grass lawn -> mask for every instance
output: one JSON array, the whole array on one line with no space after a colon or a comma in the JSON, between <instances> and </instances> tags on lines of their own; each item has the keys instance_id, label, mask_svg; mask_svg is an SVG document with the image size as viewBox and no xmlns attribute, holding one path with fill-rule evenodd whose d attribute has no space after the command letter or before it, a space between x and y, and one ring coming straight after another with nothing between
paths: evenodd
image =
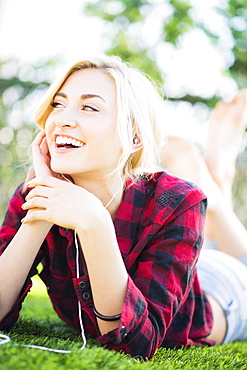
<instances>
[{"instance_id":1,"label":"grass lawn","mask_svg":"<svg viewBox=\"0 0 247 370\"><path fill-rule=\"evenodd\" d=\"M159 349L152 360L145 362L131 358L129 356L104 349L95 342L91 339L83 351L78 350L82 344L81 336L75 331L64 324L55 314L47 297L42 283L36 278L34 278L34 287L24 303L20 319L9 334L12 339L10 343L0 346L0 369L9 370L33 370L74 369L97 370L95 369L140 370L165 369L169 370L184 369L188 370L195 369L229 369L234 370L238 369L247 370L247 342L237 342L221 346L197 348L188 348L177 350L173 350ZM72 350L72 353L60 354L42 350L20 346L19 344L32 344L50 347L60 349Z\"/></svg>"}]
</instances>

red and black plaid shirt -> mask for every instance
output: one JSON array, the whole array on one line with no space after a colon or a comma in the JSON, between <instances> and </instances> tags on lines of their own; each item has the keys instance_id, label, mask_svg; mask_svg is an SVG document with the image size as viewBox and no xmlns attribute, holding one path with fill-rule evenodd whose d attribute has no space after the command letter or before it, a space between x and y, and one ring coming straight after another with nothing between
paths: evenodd
<instances>
[{"instance_id":1,"label":"red and black plaid shirt","mask_svg":"<svg viewBox=\"0 0 247 370\"><path fill-rule=\"evenodd\" d=\"M114 222L119 247L129 276L127 292L125 298L119 327L104 335L100 334L92 307L93 302L89 278L81 260L81 277L76 279L75 245L73 231L54 225L41 247L18 300L9 313L0 323L0 330L9 330L18 318L21 304L31 287L31 276L37 273L37 265L42 261L43 269L40 275L46 286L56 313L71 326L79 328L77 299L81 304L85 331L94 337L101 344L118 351L122 350L130 355L151 358L158 347L175 348L191 345L214 344L206 339L210 332L212 324L212 313L210 305L200 287L195 267L202 246L206 204L205 196L196 186L171 176L164 172L159 172L151 179L144 178L126 188ZM20 186L11 200L0 234L0 253L4 250L15 234L25 213L21 208L25 197Z\"/></svg>"}]
</instances>

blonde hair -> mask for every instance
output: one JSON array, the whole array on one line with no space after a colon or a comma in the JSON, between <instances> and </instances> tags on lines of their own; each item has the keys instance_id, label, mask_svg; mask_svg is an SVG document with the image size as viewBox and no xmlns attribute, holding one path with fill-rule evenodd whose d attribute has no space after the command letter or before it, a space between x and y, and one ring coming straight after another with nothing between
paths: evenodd
<instances>
[{"instance_id":1,"label":"blonde hair","mask_svg":"<svg viewBox=\"0 0 247 370\"><path fill-rule=\"evenodd\" d=\"M112 78L115 82L117 99L117 129L122 145L122 155L119 162L119 169L124 176L133 178L139 176L145 172L153 172L157 170L157 166L159 159L159 150L164 141L164 126L165 122L164 103L162 96L159 94L158 89L148 78L145 74L122 61L119 57L111 56L101 56L97 57L93 57L75 64L57 81L50 86L35 116L35 122L44 129L46 121L52 110L51 104L55 94L59 91L66 80L75 72L85 69L98 69ZM133 153L133 138L136 134L141 140L144 147Z\"/></svg>"}]
</instances>

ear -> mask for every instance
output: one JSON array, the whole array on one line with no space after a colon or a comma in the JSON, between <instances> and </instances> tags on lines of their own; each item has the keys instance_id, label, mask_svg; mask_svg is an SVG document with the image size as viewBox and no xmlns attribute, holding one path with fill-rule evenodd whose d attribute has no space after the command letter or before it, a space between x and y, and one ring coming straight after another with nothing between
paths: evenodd
<instances>
[{"instance_id":1,"label":"ear","mask_svg":"<svg viewBox=\"0 0 247 370\"><path fill-rule=\"evenodd\" d=\"M142 139L141 139L140 135L136 135L138 134L134 135L133 139L132 148L132 153L133 153L139 150L143 147Z\"/></svg>"}]
</instances>

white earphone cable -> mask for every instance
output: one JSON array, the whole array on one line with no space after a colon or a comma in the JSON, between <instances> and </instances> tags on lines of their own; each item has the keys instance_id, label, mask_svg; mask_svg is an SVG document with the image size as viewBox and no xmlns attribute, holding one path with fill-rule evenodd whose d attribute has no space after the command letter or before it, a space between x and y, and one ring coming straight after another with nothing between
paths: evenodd
<instances>
[{"instance_id":1,"label":"white earphone cable","mask_svg":"<svg viewBox=\"0 0 247 370\"><path fill-rule=\"evenodd\" d=\"M81 334L83 342L83 344L81 348L79 349L83 350L85 347L87 342L86 341L85 333L82 319L82 315L81 306L79 300L78 301L78 305L79 321L81 330ZM76 250L76 275L78 279L80 277L79 264L79 248L77 238L76 230L74 230L74 235Z\"/></svg>"},{"instance_id":2,"label":"white earphone cable","mask_svg":"<svg viewBox=\"0 0 247 370\"><path fill-rule=\"evenodd\" d=\"M86 340L84 328L82 319L82 315L80 303L78 300L78 307L79 321L81 330L81 334L83 342L83 344L80 349L82 351L85 347L87 342ZM21 346L26 347L44 350L52 352L61 353L72 353L72 351L70 350L65 350L55 349L43 346L33 345L23 345ZM74 231L75 240L76 252L76 276L78 279L80 275L79 268L79 248L77 238L76 231ZM4 334L0 333L0 345L2 345L10 342L11 340L12 339L8 336Z\"/></svg>"},{"instance_id":3,"label":"white earphone cable","mask_svg":"<svg viewBox=\"0 0 247 370\"><path fill-rule=\"evenodd\" d=\"M83 343L83 344L80 349L81 351L85 348L87 343L83 323L81 306L79 300L78 301L78 311L79 321ZM71 353L74 351L69 350L65 350L55 349L47 347L35 345L22 345L20 346L44 350L52 352L61 353ZM76 277L79 278L80 276L79 255L79 247L78 243L76 230L74 230L74 236L76 252ZM10 342L11 338L8 336L4 334L0 333L0 345L2 345ZM105 208L107 208L111 203L117 195L123 188L123 182L121 177L119 173L119 176L121 180L121 186L112 197L106 205ZM72 182L62 174L61 174L64 179L69 182Z\"/></svg>"}]
</instances>

